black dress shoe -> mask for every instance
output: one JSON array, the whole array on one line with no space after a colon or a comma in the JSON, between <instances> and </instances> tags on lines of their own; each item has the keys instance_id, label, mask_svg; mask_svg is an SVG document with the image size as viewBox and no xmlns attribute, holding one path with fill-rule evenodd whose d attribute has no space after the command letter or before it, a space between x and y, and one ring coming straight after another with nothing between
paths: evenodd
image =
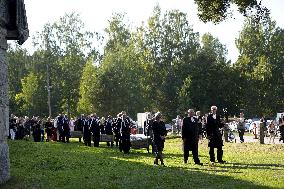
<instances>
[{"instance_id":1,"label":"black dress shoe","mask_svg":"<svg viewBox=\"0 0 284 189\"><path fill-rule=\"evenodd\" d=\"M203 163L199 163L201 162L197 163L194 164L198 165L201 165L202 167Z\"/></svg>"},{"instance_id":2,"label":"black dress shoe","mask_svg":"<svg viewBox=\"0 0 284 189\"><path fill-rule=\"evenodd\" d=\"M227 162L223 160L219 161L218 162L218 163L223 164L225 164Z\"/></svg>"}]
</instances>

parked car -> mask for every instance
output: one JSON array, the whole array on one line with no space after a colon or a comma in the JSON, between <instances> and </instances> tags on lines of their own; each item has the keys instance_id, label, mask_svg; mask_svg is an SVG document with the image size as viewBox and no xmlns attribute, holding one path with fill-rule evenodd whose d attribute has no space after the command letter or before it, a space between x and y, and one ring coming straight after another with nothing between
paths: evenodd
<instances>
[{"instance_id":1,"label":"parked car","mask_svg":"<svg viewBox=\"0 0 284 189\"><path fill-rule=\"evenodd\" d=\"M237 122L235 121L231 121L233 122L229 122L228 125L231 131L237 131Z\"/></svg>"},{"instance_id":2,"label":"parked car","mask_svg":"<svg viewBox=\"0 0 284 189\"><path fill-rule=\"evenodd\" d=\"M254 121L250 124L248 132L249 130L249 132L253 132L254 122L256 125L257 129L257 133L259 133L259 131L260 121ZM267 133L268 129L269 124L274 120L267 120L266 127L267 128L264 132L266 137L267 135L268 137L268 131Z\"/></svg>"},{"instance_id":3,"label":"parked car","mask_svg":"<svg viewBox=\"0 0 284 189\"><path fill-rule=\"evenodd\" d=\"M249 131L249 130L251 123L247 122L245 124L245 131Z\"/></svg>"},{"instance_id":4,"label":"parked car","mask_svg":"<svg viewBox=\"0 0 284 189\"><path fill-rule=\"evenodd\" d=\"M170 124L165 124L166 129L168 133L171 132L172 132L172 125Z\"/></svg>"}]
</instances>

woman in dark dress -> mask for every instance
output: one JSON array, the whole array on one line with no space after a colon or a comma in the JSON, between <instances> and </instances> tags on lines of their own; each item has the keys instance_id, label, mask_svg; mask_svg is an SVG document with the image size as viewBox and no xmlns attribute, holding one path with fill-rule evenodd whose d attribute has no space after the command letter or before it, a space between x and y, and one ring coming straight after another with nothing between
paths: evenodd
<instances>
[{"instance_id":1,"label":"woman in dark dress","mask_svg":"<svg viewBox=\"0 0 284 189\"><path fill-rule=\"evenodd\" d=\"M52 133L53 128L53 124L50 119L50 118L49 116L46 122L45 123L45 127L44 125L45 129L46 132L47 136L46 142L47 140L47 142L51 141L52 136L53 132Z\"/></svg>"},{"instance_id":2,"label":"woman in dark dress","mask_svg":"<svg viewBox=\"0 0 284 189\"><path fill-rule=\"evenodd\" d=\"M160 158L161 164L162 165L164 165L163 156L162 152L164 148L165 137L167 134L167 133L166 129L165 124L161 119L161 113L159 112L158 111L155 115L155 119L152 126L153 134L153 143L155 144L156 148L156 153L155 151L156 157L153 164L158 165L158 161Z\"/></svg>"},{"instance_id":3,"label":"woman in dark dress","mask_svg":"<svg viewBox=\"0 0 284 189\"><path fill-rule=\"evenodd\" d=\"M41 134L40 121L37 121L34 128L33 133L34 142L40 142L41 140Z\"/></svg>"}]
</instances>

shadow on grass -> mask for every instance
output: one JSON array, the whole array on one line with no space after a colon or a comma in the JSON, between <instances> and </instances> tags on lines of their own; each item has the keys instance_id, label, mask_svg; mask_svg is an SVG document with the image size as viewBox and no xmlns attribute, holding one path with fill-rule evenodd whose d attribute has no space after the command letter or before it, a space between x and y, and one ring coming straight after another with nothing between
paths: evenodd
<instances>
[{"instance_id":1,"label":"shadow on grass","mask_svg":"<svg viewBox=\"0 0 284 189\"><path fill-rule=\"evenodd\" d=\"M133 150L131 154L123 154L116 148L110 148L102 145L100 148L86 147L81 144L73 143L69 144L53 143L12 142L9 142L10 147L11 171L12 179L0 187L4 189L27 188L124 188L219 188L270 188L256 184L245 180L237 179L232 176L223 174L238 173L225 169L217 170L211 167L205 166L197 166L189 164L178 166L166 159L169 165L165 167L152 165L153 159L153 155Z\"/></svg>"},{"instance_id":2,"label":"shadow on grass","mask_svg":"<svg viewBox=\"0 0 284 189\"><path fill-rule=\"evenodd\" d=\"M284 165L282 164L251 164L239 163L234 162L230 163L223 165L218 166L221 168L230 168L247 169L261 169L266 170L264 169L271 170L284 171Z\"/></svg>"}]
</instances>

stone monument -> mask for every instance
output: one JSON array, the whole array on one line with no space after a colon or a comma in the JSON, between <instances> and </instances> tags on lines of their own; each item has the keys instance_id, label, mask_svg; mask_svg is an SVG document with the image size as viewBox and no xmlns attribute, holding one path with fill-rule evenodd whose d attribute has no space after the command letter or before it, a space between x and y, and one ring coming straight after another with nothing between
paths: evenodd
<instances>
[{"instance_id":1,"label":"stone monument","mask_svg":"<svg viewBox=\"0 0 284 189\"><path fill-rule=\"evenodd\" d=\"M8 64L6 58L7 40L17 40L21 46L28 37L28 28L25 9L24 0L0 0L0 184L5 182L10 178L9 151L7 140L9 125L9 114L8 81Z\"/></svg>"}]
</instances>

